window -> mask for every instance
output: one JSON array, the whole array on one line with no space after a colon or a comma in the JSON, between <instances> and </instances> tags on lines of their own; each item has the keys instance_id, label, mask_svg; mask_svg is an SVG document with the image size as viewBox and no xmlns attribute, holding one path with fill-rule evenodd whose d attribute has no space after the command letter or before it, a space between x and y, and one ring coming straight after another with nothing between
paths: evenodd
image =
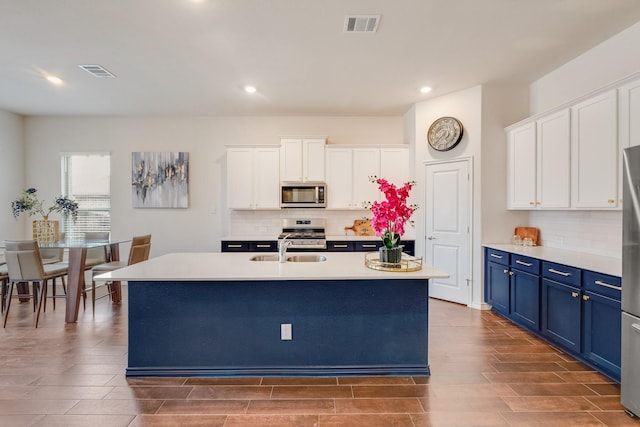
<instances>
[{"instance_id":1,"label":"window","mask_svg":"<svg viewBox=\"0 0 640 427\"><path fill-rule=\"evenodd\" d=\"M62 181L63 195L77 200L79 207L78 216L75 223L69 218L63 218L61 229L65 232L67 237L74 239L82 239L87 231L110 231L110 155L106 153L75 153L62 155Z\"/></svg>"}]
</instances>

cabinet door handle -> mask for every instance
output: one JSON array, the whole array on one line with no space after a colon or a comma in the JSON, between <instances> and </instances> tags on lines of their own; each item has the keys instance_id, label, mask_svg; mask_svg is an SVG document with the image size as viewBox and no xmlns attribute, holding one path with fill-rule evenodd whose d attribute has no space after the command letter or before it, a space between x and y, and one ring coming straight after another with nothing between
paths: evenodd
<instances>
[{"instance_id":1,"label":"cabinet door handle","mask_svg":"<svg viewBox=\"0 0 640 427\"><path fill-rule=\"evenodd\" d=\"M577 292L572 292L571 295L573 298L577 298L579 295L579 293Z\"/></svg>"},{"instance_id":2,"label":"cabinet door handle","mask_svg":"<svg viewBox=\"0 0 640 427\"><path fill-rule=\"evenodd\" d=\"M508 269L504 269L503 272L503 273L507 274L505 273L509 273L509 270Z\"/></svg>"},{"instance_id":3,"label":"cabinet door handle","mask_svg":"<svg viewBox=\"0 0 640 427\"><path fill-rule=\"evenodd\" d=\"M609 284L605 282L599 281L601 280L596 280L594 283L597 285L605 287L610 288L617 290L622 290L622 287Z\"/></svg>"},{"instance_id":4,"label":"cabinet door handle","mask_svg":"<svg viewBox=\"0 0 640 427\"><path fill-rule=\"evenodd\" d=\"M556 270L552 268L551 268L547 270L549 271L549 272L561 275L565 277L567 277L571 275L572 274Z\"/></svg>"},{"instance_id":5,"label":"cabinet door handle","mask_svg":"<svg viewBox=\"0 0 640 427\"><path fill-rule=\"evenodd\" d=\"M533 265L532 263L528 263L518 260L516 260L516 263L527 267L531 267Z\"/></svg>"},{"instance_id":6,"label":"cabinet door handle","mask_svg":"<svg viewBox=\"0 0 640 427\"><path fill-rule=\"evenodd\" d=\"M631 327L635 329L635 332L640 334L640 324L633 323Z\"/></svg>"},{"instance_id":7,"label":"cabinet door handle","mask_svg":"<svg viewBox=\"0 0 640 427\"><path fill-rule=\"evenodd\" d=\"M610 204L616 203L615 202L615 200L613 199L608 199L607 203L608 202Z\"/></svg>"},{"instance_id":8,"label":"cabinet door handle","mask_svg":"<svg viewBox=\"0 0 640 427\"><path fill-rule=\"evenodd\" d=\"M514 272L513 271L509 271L509 275L512 276L514 275Z\"/></svg>"},{"instance_id":9,"label":"cabinet door handle","mask_svg":"<svg viewBox=\"0 0 640 427\"><path fill-rule=\"evenodd\" d=\"M583 297L582 297L584 301L587 301L591 298L587 295L583 295Z\"/></svg>"},{"instance_id":10,"label":"cabinet door handle","mask_svg":"<svg viewBox=\"0 0 640 427\"><path fill-rule=\"evenodd\" d=\"M503 257L504 256L498 255L491 253L490 256L495 258L502 259Z\"/></svg>"}]
</instances>

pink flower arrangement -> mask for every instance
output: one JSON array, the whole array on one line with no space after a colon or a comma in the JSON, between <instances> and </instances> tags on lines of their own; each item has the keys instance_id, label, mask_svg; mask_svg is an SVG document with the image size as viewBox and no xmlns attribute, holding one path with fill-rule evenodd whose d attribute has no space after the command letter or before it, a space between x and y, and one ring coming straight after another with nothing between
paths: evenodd
<instances>
[{"instance_id":1,"label":"pink flower arrangement","mask_svg":"<svg viewBox=\"0 0 640 427\"><path fill-rule=\"evenodd\" d=\"M407 182L402 187L398 188L383 178L371 177L370 180L378 184L381 192L383 192L386 200L371 203L370 208L373 216L370 222L376 235L383 238L383 244L388 248L397 248L400 242L400 238L405 232L405 225L408 221L411 224L410 218L417 208L417 205L408 205L407 201L410 191L416 182Z\"/></svg>"}]
</instances>

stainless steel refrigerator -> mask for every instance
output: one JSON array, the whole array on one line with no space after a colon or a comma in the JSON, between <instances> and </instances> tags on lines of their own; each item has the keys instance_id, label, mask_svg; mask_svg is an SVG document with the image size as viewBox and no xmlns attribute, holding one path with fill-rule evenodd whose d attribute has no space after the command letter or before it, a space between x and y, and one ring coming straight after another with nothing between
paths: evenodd
<instances>
[{"instance_id":1,"label":"stainless steel refrigerator","mask_svg":"<svg viewBox=\"0 0 640 427\"><path fill-rule=\"evenodd\" d=\"M626 409L635 415L640 415L640 146L626 148L623 153L623 236L622 275L622 341L621 374L621 402Z\"/></svg>"}]
</instances>

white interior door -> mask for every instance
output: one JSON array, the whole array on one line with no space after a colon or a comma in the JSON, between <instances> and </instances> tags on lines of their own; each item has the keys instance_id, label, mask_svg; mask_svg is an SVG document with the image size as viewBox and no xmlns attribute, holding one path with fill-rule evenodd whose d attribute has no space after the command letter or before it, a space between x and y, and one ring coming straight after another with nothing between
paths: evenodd
<instances>
[{"instance_id":1,"label":"white interior door","mask_svg":"<svg viewBox=\"0 0 640 427\"><path fill-rule=\"evenodd\" d=\"M470 301L469 279L471 278L471 237L470 233L471 205L470 159L465 159L448 162L426 164L426 187L425 262L448 273L450 277L446 279L431 279L430 284L430 296L441 299L468 305Z\"/></svg>"}]
</instances>

